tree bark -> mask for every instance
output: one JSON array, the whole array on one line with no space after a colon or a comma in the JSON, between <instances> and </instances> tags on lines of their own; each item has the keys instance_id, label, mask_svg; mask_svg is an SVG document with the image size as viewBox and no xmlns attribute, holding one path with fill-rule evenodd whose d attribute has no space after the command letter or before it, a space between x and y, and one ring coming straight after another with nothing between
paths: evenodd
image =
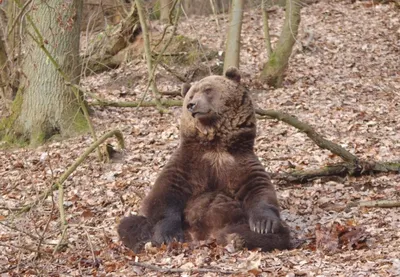
<instances>
[{"instance_id":1,"label":"tree bark","mask_svg":"<svg viewBox=\"0 0 400 277\"><path fill-rule=\"evenodd\" d=\"M285 19L281 35L275 49L271 54L267 63L265 63L263 70L260 77L261 81L262 81L273 87L279 87L282 85L284 74L288 65L289 59L292 52L293 45L295 44L296 39L300 22L300 16L301 4L299 0L286 0L286 6Z\"/></svg>"},{"instance_id":2,"label":"tree bark","mask_svg":"<svg viewBox=\"0 0 400 277\"><path fill-rule=\"evenodd\" d=\"M242 21L244 4L244 0L233 0L232 3L230 15L229 26L226 45L226 51L224 61L224 68L223 72L225 72L229 67L233 66L239 69L240 59L240 40Z\"/></svg>"},{"instance_id":3,"label":"tree bark","mask_svg":"<svg viewBox=\"0 0 400 277\"><path fill-rule=\"evenodd\" d=\"M213 10L210 1L204 0L183 0L183 7L187 15L209 15L213 13ZM232 1L228 0L213 0L214 4L215 12L218 13L223 13L228 12L230 3Z\"/></svg>"},{"instance_id":4,"label":"tree bark","mask_svg":"<svg viewBox=\"0 0 400 277\"><path fill-rule=\"evenodd\" d=\"M170 23L170 9L172 4L172 0L159 0L160 8L160 21L164 23Z\"/></svg>"},{"instance_id":5,"label":"tree bark","mask_svg":"<svg viewBox=\"0 0 400 277\"><path fill-rule=\"evenodd\" d=\"M24 90L19 92L13 104L13 115L8 118L9 122L5 125L7 129L7 140L28 141L33 147L43 143L53 135L59 134L63 137L68 137L82 131L86 131L88 126L86 119L80 110L80 101L73 92L65 77L73 84L79 83L80 69L79 51L80 25L82 6L82 1L78 0L69 1L55 0L49 0L45 2L38 2L27 16L30 22L27 27L28 36L25 45L25 59L23 63L23 71L26 78L23 83ZM46 50L61 68L57 68L50 60Z\"/></svg>"},{"instance_id":6,"label":"tree bark","mask_svg":"<svg viewBox=\"0 0 400 277\"><path fill-rule=\"evenodd\" d=\"M3 39L4 34L0 31L0 100L2 100L7 103L9 93L7 91L9 87L8 80L9 73L8 70L7 62L8 58L7 57L7 53Z\"/></svg>"}]
</instances>

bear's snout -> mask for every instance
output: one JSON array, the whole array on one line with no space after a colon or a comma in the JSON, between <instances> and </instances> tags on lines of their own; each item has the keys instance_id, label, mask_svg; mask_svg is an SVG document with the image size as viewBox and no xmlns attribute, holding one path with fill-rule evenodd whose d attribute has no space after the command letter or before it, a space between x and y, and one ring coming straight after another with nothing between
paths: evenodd
<instances>
[{"instance_id":1,"label":"bear's snout","mask_svg":"<svg viewBox=\"0 0 400 277\"><path fill-rule=\"evenodd\" d=\"M196 103L191 102L187 104L187 108L189 112L193 113L195 109L196 105Z\"/></svg>"}]
</instances>

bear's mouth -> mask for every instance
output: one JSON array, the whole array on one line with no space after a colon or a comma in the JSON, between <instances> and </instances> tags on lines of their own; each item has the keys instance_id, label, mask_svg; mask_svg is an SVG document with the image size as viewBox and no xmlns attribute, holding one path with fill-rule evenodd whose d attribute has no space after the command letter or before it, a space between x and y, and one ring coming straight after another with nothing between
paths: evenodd
<instances>
[{"instance_id":1,"label":"bear's mouth","mask_svg":"<svg viewBox=\"0 0 400 277\"><path fill-rule=\"evenodd\" d=\"M208 117L210 113L210 111L206 111L208 112L194 112L192 113L192 117L195 118L199 119Z\"/></svg>"},{"instance_id":2,"label":"bear's mouth","mask_svg":"<svg viewBox=\"0 0 400 277\"><path fill-rule=\"evenodd\" d=\"M217 114L214 111L210 110L206 112L194 112L192 113L192 117L197 119L201 124L208 125L213 124L217 118Z\"/></svg>"}]
</instances>

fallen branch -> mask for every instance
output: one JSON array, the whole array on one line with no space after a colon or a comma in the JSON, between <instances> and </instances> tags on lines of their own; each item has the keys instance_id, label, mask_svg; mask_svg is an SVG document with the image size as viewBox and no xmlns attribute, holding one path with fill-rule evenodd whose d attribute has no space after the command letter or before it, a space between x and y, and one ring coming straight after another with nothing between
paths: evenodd
<instances>
[{"instance_id":1,"label":"fallen branch","mask_svg":"<svg viewBox=\"0 0 400 277\"><path fill-rule=\"evenodd\" d=\"M211 272L223 274L237 274L240 272L236 271L232 271L214 268L194 268L190 269L174 268L164 268L149 264L137 262L130 263L134 266L140 267L163 273L182 273L186 272L197 273L204 273Z\"/></svg>"},{"instance_id":2,"label":"fallen branch","mask_svg":"<svg viewBox=\"0 0 400 277\"><path fill-rule=\"evenodd\" d=\"M160 94L164 95L173 96L181 96L181 91L160 91Z\"/></svg>"},{"instance_id":3,"label":"fallen branch","mask_svg":"<svg viewBox=\"0 0 400 277\"><path fill-rule=\"evenodd\" d=\"M286 123L296 128L300 131L304 133L320 147L320 148L329 150L334 154L339 156L346 162L356 165L358 160L356 156L352 154L339 145L325 139L319 134L309 125L299 120L295 117L291 115L281 112L273 110L268 110L256 109L256 114L267 116L278 120Z\"/></svg>"},{"instance_id":4,"label":"fallen branch","mask_svg":"<svg viewBox=\"0 0 400 277\"><path fill-rule=\"evenodd\" d=\"M299 171L295 171L288 173L272 174L272 178L278 181L279 186L284 184L282 183L304 183L312 180L318 178L332 176L357 176L375 173L386 173L390 172L395 173L400 173L400 162L378 162L358 161L356 171L353 164L349 163L341 163L330 165L325 166L325 167L313 170Z\"/></svg>"},{"instance_id":5,"label":"fallen branch","mask_svg":"<svg viewBox=\"0 0 400 277\"><path fill-rule=\"evenodd\" d=\"M122 101L124 102L119 102L103 100L97 100L95 101L90 103L90 105L102 106L119 107L139 107L140 104L140 107L156 107L158 103L155 101L144 101L142 102L138 101L128 102ZM160 102L163 107L171 107L182 106L182 101L178 100L168 100L160 99Z\"/></svg>"},{"instance_id":6,"label":"fallen branch","mask_svg":"<svg viewBox=\"0 0 400 277\"><path fill-rule=\"evenodd\" d=\"M400 200L373 200L371 201L362 201L352 202L346 205L346 209L354 207L362 207L375 208L373 207L380 208L389 208L400 207Z\"/></svg>"},{"instance_id":7,"label":"fallen branch","mask_svg":"<svg viewBox=\"0 0 400 277\"><path fill-rule=\"evenodd\" d=\"M35 200L31 203L26 205L20 209L17 215L27 212L30 210L41 201L45 199L52 193L56 190L60 188L60 187L64 182L87 157L93 151L107 139L113 136L117 138L120 148L124 148L124 140L121 131L117 130L114 130L107 133L100 137L97 141L93 142L89 148L81 155L53 185Z\"/></svg>"}]
</instances>

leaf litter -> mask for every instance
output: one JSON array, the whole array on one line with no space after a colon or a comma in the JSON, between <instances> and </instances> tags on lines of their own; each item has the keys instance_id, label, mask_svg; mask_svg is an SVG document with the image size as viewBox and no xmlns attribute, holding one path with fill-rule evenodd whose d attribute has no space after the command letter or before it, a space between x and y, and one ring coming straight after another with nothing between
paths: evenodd
<instances>
[{"instance_id":1,"label":"leaf litter","mask_svg":"<svg viewBox=\"0 0 400 277\"><path fill-rule=\"evenodd\" d=\"M154 108L107 108L95 107L92 119L99 134L116 127L123 132L127 147L119 159L108 163L99 162L94 153L65 181L64 203L68 224L68 248L52 254L61 236L56 192L23 216L9 220L19 207L32 201L51 185L92 142L89 135L49 143L36 149L16 149L2 150L0 168L0 276L48 275L53 276L164 276L163 272L141 266L141 264L152 265L162 269L179 269L183 271L168 273L177 276L216 276L233 271L236 276L400 276L400 208L385 209L357 207L340 209L351 201L385 199L400 200L400 174L334 178L328 180L317 179L304 185L296 184L290 187L277 187L283 217L293 231L293 237L299 241L299 249L266 253L221 247L211 241L194 243L175 244L158 248L149 245L146 252L137 255L120 244L115 228L122 217L138 211L142 200L149 191L158 174L178 144L180 108L170 108L171 113L160 115ZM241 63L242 79L253 93L253 99L259 107L281 110L309 123L328 139L340 144L361 158L388 161L398 160L400 156L400 13L392 4L371 6L359 1L320 1L303 9L300 31L283 87L275 90L268 89L258 82L257 77L266 58L263 43L261 15L256 11L246 11L244 18L242 37ZM258 123L257 153L269 172L284 172L294 169L310 169L340 161L329 152L320 149L294 128L273 120L260 119ZM83 86L101 97L116 101L140 100L147 83L147 68L143 60L127 64L118 69L83 79ZM178 29L180 33L199 40L208 47L223 50L228 17L221 16L219 29L212 17L196 17L182 22ZM181 84L163 68L157 71L158 88L163 91L177 91ZM269 15L272 39L275 43L282 23L283 11L277 10ZM108 142L116 149L117 142L112 139ZM187 69L177 66L176 70L183 72ZM210 269L196 273L196 269ZM127 82L134 77L135 82Z\"/></svg>"}]
</instances>

